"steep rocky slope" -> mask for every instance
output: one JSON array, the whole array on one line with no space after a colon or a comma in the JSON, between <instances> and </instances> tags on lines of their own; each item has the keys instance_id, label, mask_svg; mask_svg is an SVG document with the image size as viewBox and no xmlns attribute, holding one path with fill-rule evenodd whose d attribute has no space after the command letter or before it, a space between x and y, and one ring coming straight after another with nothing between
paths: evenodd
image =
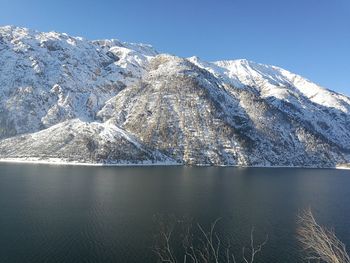
<instances>
[{"instance_id":1,"label":"steep rocky slope","mask_svg":"<svg viewBox=\"0 0 350 263\"><path fill-rule=\"evenodd\" d=\"M194 57L186 59L159 53L149 45L124 43L117 40L105 40L91 41L54 32L44 33L21 28L7 26L0 28L0 159L61 161L74 162L123 164L142 163L188 164L199 165L290 166L331 167L350 162L350 98L325 89L299 76L277 67L242 60L206 62Z\"/></svg>"}]
</instances>

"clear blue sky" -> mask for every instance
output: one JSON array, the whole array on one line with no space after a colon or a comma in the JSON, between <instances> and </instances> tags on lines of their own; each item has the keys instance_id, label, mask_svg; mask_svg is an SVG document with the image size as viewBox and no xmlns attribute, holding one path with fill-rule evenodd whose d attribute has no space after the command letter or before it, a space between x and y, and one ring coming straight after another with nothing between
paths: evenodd
<instances>
[{"instance_id":1,"label":"clear blue sky","mask_svg":"<svg viewBox=\"0 0 350 263\"><path fill-rule=\"evenodd\" d=\"M117 38L124 41L149 43L161 51L185 57L195 55L207 60L246 58L258 62L277 65L304 76L328 88L350 95L350 0L202 0L150 0L140 1L130 0L100 1L80 0L59 0L55 1L45 0L0 0L0 25L9 24L28 27L42 31L53 30L91 39L106 38Z\"/></svg>"}]
</instances>

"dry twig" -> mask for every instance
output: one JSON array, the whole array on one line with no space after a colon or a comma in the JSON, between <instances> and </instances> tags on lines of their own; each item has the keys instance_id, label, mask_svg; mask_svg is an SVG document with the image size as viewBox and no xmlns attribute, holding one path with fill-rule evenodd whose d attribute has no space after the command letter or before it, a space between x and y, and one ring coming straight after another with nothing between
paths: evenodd
<instances>
[{"instance_id":1,"label":"dry twig","mask_svg":"<svg viewBox=\"0 0 350 263\"><path fill-rule=\"evenodd\" d=\"M337 238L333 230L330 230L322 226L318 225L310 209L300 212L299 219L298 238L307 253L307 258L306 258L309 262L311 261L331 263L350 263L350 259L347 253L345 245Z\"/></svg>"},{"instance_id":2,"label":"dry twig","mask_svg":"<svg viewBox=\"0 0 350 263\"><path fill-rule=\"evenodd\" d=\"M197 230L194 235L192 231L192 222L188 220L175 220L171 219L169 223L159 222L160 228L160 233L156 236L158 237L157 246L153 249L159 261L163 263L175 263L179 262L190 263L237 263L236 259L232 250L231 241L226 246L221 240L220 236L216 231L216 227L221 218L217 218L211 225L208 232L199 224L196 224ZM255 245L254 238L254 229L252 229L250 239L250 248L248 249L243 248L242 262L247 263L254 263L256 256L261 251L263 247L267 242L267 237L261 244ZM183 251L179 261L176 257L172 247L174 242L172 238L176 239L173 234L175 227L179 222L182 225L183 235L181 235Z\"/></svg>"}]
</instances>

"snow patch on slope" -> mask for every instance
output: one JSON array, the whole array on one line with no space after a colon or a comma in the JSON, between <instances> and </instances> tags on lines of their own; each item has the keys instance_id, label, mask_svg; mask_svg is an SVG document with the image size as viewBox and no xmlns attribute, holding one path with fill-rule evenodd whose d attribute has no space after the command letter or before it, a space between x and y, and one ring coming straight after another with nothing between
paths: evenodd
<instances>
[{"instance_id":1,"label":"snow patch on slope","mask_svg":"<svg viewBox=\"0 0 350 263\"><path fill-rule=\"evenodd\" d=\"M350 98L323 88L300 76L275 66L261 64L242 59L212 62L207 62L195 57L184 59L165 54L159 54L151 45L127 43L116 40L104 40L90 41L80 37L73 37L63 33L53 32L44 33L19 27L7 26L0 29L0 157L34 160L66 160L70 162L114 163L167 163L208 164L273 165L333 166L338 163L348 163L350 158Z\"/></svg>"}]
</instances>

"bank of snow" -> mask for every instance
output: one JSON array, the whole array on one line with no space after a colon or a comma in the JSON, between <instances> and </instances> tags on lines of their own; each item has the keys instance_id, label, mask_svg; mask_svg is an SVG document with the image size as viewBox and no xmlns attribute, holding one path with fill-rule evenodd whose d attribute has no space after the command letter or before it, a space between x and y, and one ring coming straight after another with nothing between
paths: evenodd
<instances>
[{"instance_id":1,"label":"bank of snow","mask_svg":"<svg viewBox=\"0 0 350 263\"><path fill-rule=\"evenodd\" d=\"M38 158L3 158L5 159L0 159L0 163L15 163L22 164L20 163L27 164L41 164L56 165L60 165L67 166L65 165L74 166L101 166L99 167L106 166L178 166L183 165L178 163L169 161L161 162L160 161L156 162L146 161L134 163L129 162L125 162L103 163L91 163L71 161L63 160L64 159L52 158L43 160Z\"/></svg>"}]
</instances>

